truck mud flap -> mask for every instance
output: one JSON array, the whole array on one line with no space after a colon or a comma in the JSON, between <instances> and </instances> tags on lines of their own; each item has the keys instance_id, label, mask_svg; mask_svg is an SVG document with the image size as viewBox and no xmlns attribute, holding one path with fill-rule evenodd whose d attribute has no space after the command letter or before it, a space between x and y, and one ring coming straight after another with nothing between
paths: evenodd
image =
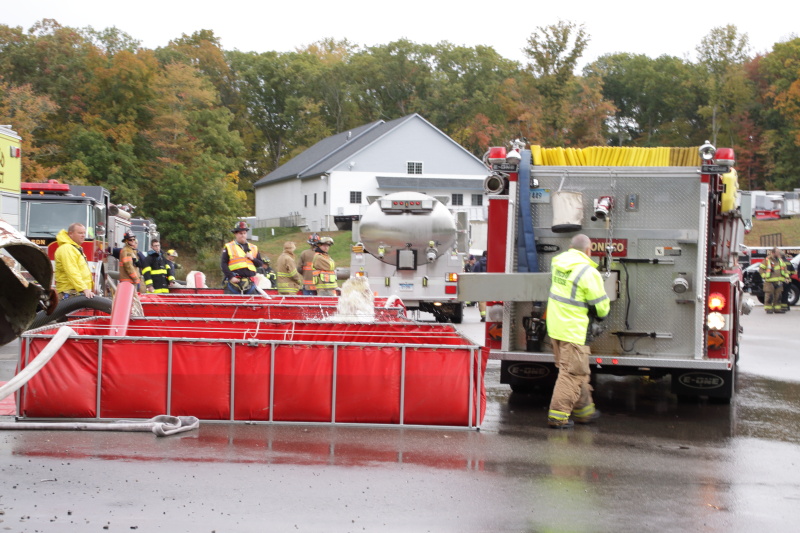
<instances>
[{"instance_id":1,"label":"truck mud flap","mask_svg":"<svg viewBox=\"0 0 800 533\"><path fill-rule=\"evenodd\" d=\"M673 393L679 396L704 396L729 400L735 395L735 371L684 369L672 369L671 389Z\"/></svg>"},{"instance_id":2,"label":"truck mud flap","mask_svg":"<svg viewBox=\"0 0 800 533\"><path fill-rule=\"evenodd\" d=\"M534 391L538 389L549 390L553 388L557 378L558 372L554 364L550 363L534 362L511 361L503 360L501 364L500 383L510 385L514 392L525 392Z\"/></svg>"}]
</instances>

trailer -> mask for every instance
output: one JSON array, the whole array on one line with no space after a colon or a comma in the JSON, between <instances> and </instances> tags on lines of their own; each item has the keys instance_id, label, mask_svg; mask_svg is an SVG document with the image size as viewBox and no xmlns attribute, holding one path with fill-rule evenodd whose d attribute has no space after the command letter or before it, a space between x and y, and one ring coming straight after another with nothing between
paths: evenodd
<instances>
[{"instance_id":1,"label":"trailer","mask_svg":"<svg viewBox=\"0 0 800 533\"><path fill-rule=\"evenodd\" d=\"M432 313L439 322L461 323L463 318L463 303L456 298L458 276L464 269L466 245L458 247L459 235L455 217L440 199L424 194L410 191L394 193L373 199L359 222L353 239L358 241L351 249L350 275L367 277L376 295L386 297L397 294L408 308Z\"/></svg>"},{"instance_id":2,"label":"trailer","mask_svg":"<svg viewBox=\"0 0 800 533\"><path fill-rule=\"evenodd\" d=\"M518 392L552 388L558 375L546 331L546 309L551 281L550 263L555 254L568 250L572 236L584 232L593 242L591 254L604 278L612 310L601 331L590 343L592 373L660 377L671 375L672 391L680 396L705 396L727 401L733 396L741 328L740 314L749 312L750 301L743 298L741 268L736 261L745 226L739 209L733 150L704 145L690 158L684 149L601 148L578 150L546 150L536 146L527 151L520 142L507 151L504 147L494 148L486 155L490 173L485 184L489 197L488 274L463 274L459 280L459 299L467 301L487 301L486 344L492 359L501 360L501 381Z\"/></svg>"}]
</instances>

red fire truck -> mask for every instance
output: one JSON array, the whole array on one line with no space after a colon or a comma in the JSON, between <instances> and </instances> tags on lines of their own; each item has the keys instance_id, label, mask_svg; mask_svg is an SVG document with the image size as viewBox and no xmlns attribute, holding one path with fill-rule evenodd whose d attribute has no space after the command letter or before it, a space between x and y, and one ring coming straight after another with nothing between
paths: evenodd
<instances>
[{"instance_id":1,"label":"red fire truck","mask_svg":"<svg viewBox=\"0 0 800 533\"><path fill-rule=\"evenodd\" d=\"M83 247L95 280L95 289L103 294L107 288L107 277L118 279L118 262L111 254L111 248L122 246L122 236L131 226L130 206L119 206L111 203L109 190L98 186L77 186L60 183L54 179L44 183L21 183L21 193L20 229L29 240L45 249L52 262L57 247L56 236L61 229L66 229L72 223L79 222L87 228L87 235Z\"/></svg>"},{"instance_id":2,"label":"red fire truck","mask_svg":"<svg viewBox=\"0 0 800 533\"><path fill-rule=\"evenodd\" d=\"M733 395L741 329L740 314L749 312L750 299L744 299L737 253L744 234L744 222L739 209L733 150L705 144L690 158L675 157L679 149L607 148L551 154L537 146L526 150L521 142L511 148L492 148L485 158L491 173L484 184L489 196L487 274L462 274L459 279L459 300L487 301L486 344L490 358L501 360L501 382L520 392L553 385L557 375L546 327L546 309L551 281L550 266L553 255L568 250L572 236L584 232L593 242L592 254L605 280L606 291L611 301L611 312L590 344L593 372L621 375L671 376L672 391L680 396L705 396L728 401Z\"/></svg>"}]
</instances>

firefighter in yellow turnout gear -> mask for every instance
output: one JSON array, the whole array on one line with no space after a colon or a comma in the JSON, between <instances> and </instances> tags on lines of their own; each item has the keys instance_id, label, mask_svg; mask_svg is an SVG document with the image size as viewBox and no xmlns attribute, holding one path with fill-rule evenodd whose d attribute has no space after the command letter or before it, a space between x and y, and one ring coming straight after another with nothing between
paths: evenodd
<instances>
[{"instance_id":1,"label":"firefighter in yellow turnout gear","mask_svg":"<svg viewBox=\"0 0 800 533\"><path fill-rule=\"evenodd\" d=\"M276 261L277 287L279 294L293 295L297 294L303 283L303 278L298 272L294 253L296 248L295 242L290 241L284 243L283 251Z\"/></svg>"},{"instance_id":2,"label":"firefighter in yellow turnout gear","mask_svg":"<svg viewBox=\"0 0 800 533\"><path fill-rule=\"evenodd\" d=\"M326 236L319 239L313 262L314 278L314 284L317 291L317 295L330 296L335 296L338 285L335 270L335 262L328 254L329 248L334 242L332 238Z\"/></svg>"},{"instance_id":3,"label":"firefighter in yellow turnout gear","mask_svg":"<svg viewBox=\"0 0 800 533\"><path fill-rule=\"evenodd\" d=\"M607 316L610 310L610 301L605 291L602 277L597 270L597 265L590 257L591 240L585 234L577 234L572 240L569 250L554 257L551 264L552 282L547 307L546 322L548 334L551 339L556 367L559 371L548 414L548 425L553 428L568 428L574 426L573 422L590 423L598 417L591 394L589 356L591 351L587 345L587 336L593 319L601 319Z\"/></svg>"},{"instance_id":4,"label":"firefighter in yellow turnout gear","mask_svg":"<svg viewBox=\"0 0 800 533\"><path fill-rule=\"evenodd\" d=\"M783 260L780 250L777 247L772 249L767 257L759 266L759 271L763 281L764 299L764 308L767 314L778 313L784 312L789 307L783 308L781 302L781 298L783 290L783 284L790 279L786 261Z\"/></svg>"}]
</instances>

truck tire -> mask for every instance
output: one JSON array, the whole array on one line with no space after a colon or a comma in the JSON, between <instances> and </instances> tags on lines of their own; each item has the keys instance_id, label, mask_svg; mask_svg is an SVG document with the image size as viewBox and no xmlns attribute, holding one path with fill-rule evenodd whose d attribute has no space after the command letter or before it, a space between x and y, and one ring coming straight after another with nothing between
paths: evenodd
<instances>
[{"instance_id":1,"label":"truck tire","mask_svg":"<svg viewBox=\"0 0 800 533\"><path fill-rule=\"evenodd\" d=\"M36 329L63 318L69 313L79 309L88 308L98 310L110 314L112 306L112 300L104 297L96 296L93 298L87 298L84 296L73 296L59 303L55 310L51 315L47 315L44 311L40 311L36 316L29 329Z\"/></svg>"},{"instance_id":2,"label":"truck tire","mask_svg":"<svg viewBox=\"0 0 800 533\"><path fill-rule=\"evenodd\" d=\"M452 309L451 317L452 323L457 324L461 324L463 321L463 315L464 307L462 303L453 304Z\"/></svg>"}]
</instances>

